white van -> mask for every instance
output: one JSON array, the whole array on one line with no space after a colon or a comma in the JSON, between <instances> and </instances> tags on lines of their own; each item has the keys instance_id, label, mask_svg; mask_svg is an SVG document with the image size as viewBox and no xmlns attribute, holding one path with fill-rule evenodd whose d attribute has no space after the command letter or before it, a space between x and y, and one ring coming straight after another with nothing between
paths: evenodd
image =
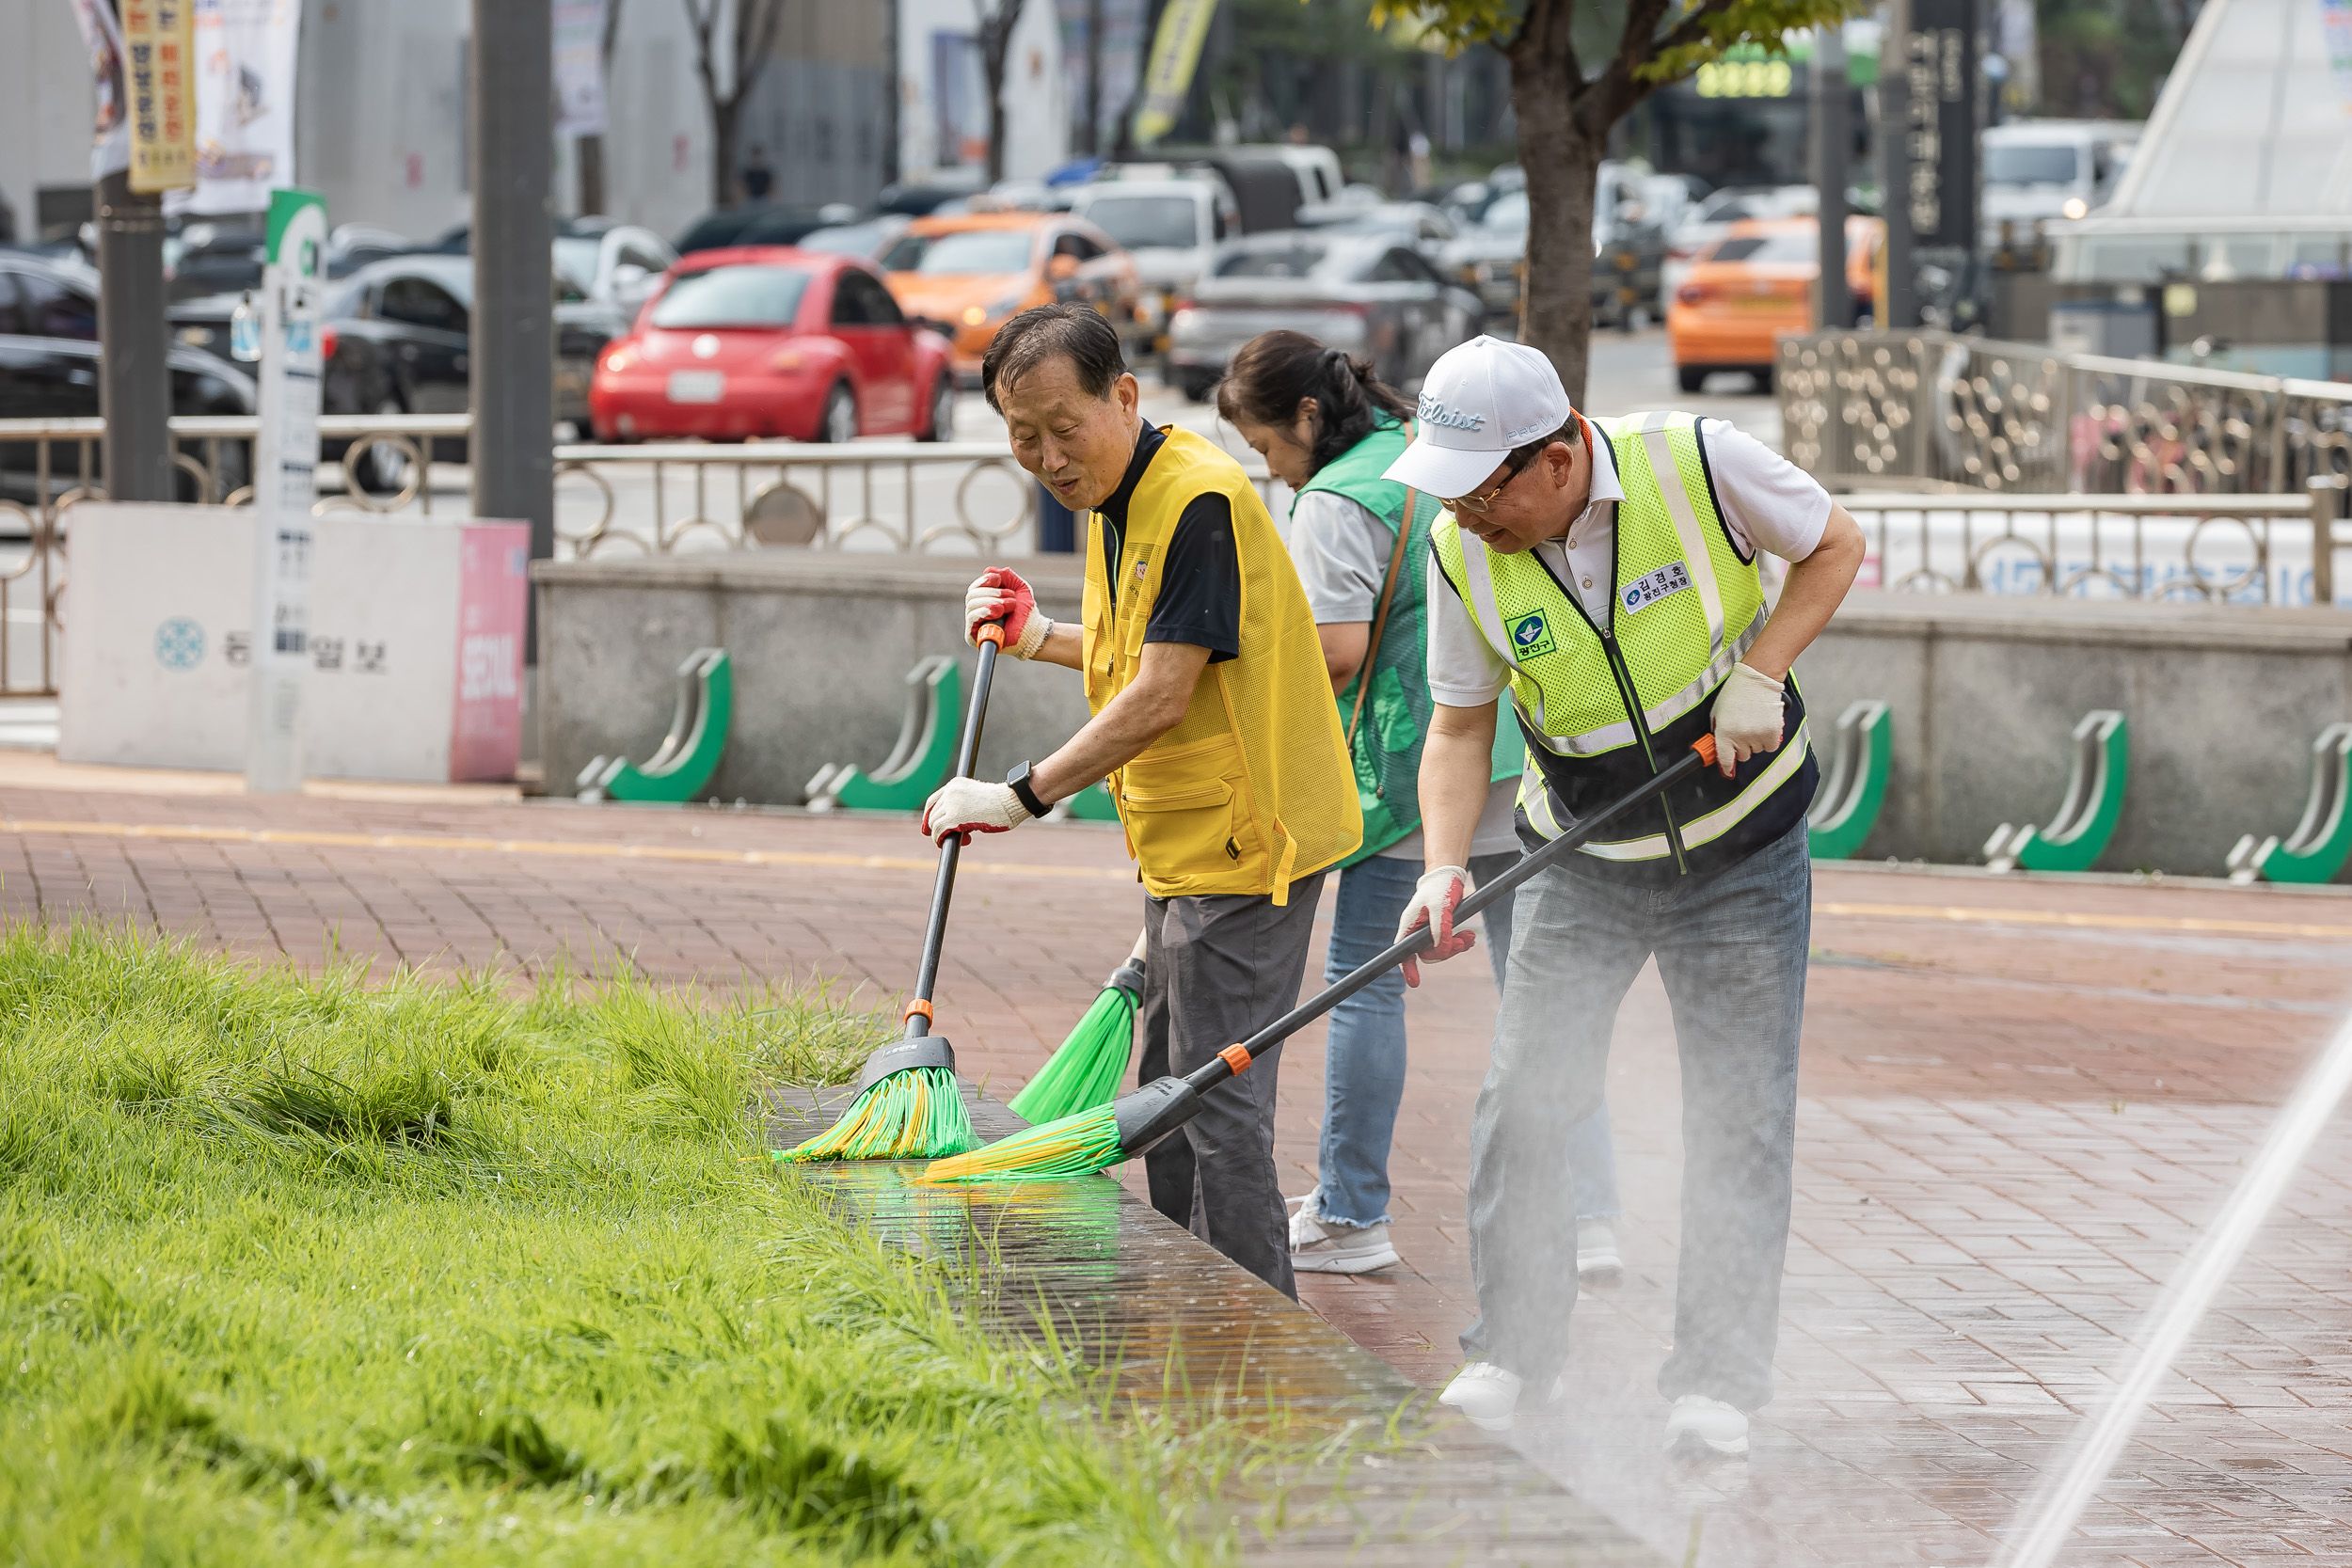
<instances>
[{"instance_id":1,"label":"white van","mask_svg":"<svg viewBox=\"0 0 2352 1568\"><path fill-rule=\"evenodd\" d=\"M1980 233L1987 249L2000 247L2004 222L2009 226L2010 244L2026 246L2036 243L2049 221L2080 219L2110 199L2143 128L2141 122L2051 119L2015 120L1985 130L1981 136L1982 189Z\"/></svg>"},{"instance_id":2,"label":"white van","mask_svg":"<svg viewBox=\"0 0 2352 1568\"><path fill-rule=\"evenodd\" d=\"M1239 230L1238 206L1223 181L1206 170L1196 175L1102 181L1079 186L1073 194L1071 212L1101 228L1129 252L1149 294L1174 295L1184 293L1202 271L1216 244Z\"/></svg>"}]
</instances>

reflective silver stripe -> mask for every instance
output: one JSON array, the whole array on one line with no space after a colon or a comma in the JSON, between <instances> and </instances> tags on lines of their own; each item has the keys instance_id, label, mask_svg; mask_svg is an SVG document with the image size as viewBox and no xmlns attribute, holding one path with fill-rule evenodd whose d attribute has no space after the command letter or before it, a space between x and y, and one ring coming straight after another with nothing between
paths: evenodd
<instances>
[{"instance_id":1,"label":"reflective silver stripe","mask_svg":"<svg viewBox=\"0 0 2352 1568\"><path fill-rule=\"evenodd\" d=\"M1719 651L1707 670L1692 683L1645 711L1645 721L1653 732L1661 730L1695 707L1723 682L1761 634L1766 618L1759 613L1729 646Z\"/></svg>"},{"instance_id":2,"label":"reflective silver stripe","mask_svg":"<svg viewBox=\"0 0 2352 1568\"><path fill-rule=\"evenodd\" d=\"M1683 825L1681 835L1686 848L1698 847L1721 838L1775 793L1800 769L1809 751L1809 724L1802 722L1796 736L1780 749L1771 768L1744 787L1731 801ZM1663 832L1635 839L1597 842L1581 846L1578 852L1614 862L1662 859L1671 851Z\"/></svg>"},{"instance_id":3,"label":"reflective silver stripe","mask_svg":"<svg viewBox=\"0 0 2352 1568\"><path fill-rule=\"evenodd\" d=\"M1481 633L1514 674L1513 689L1517 702L1522 666L1516 657L1500 610L1492 578L1489 554L1482 542L1461 531L1457 527L1455 537L1463 564L1471 615ZM1536 690L1536 709L1531 719L1525 712L1525 703L1520 703L1524 730L1532 736L1540 736L1545 727L1539 682L1531 678L1524 683Z\"/></svg>"},{"instance_id":4,"label":"reflective silver stripe","mask_svg":"<svg viewBox=\"0 0 2352 1568\"><path fill-rule=\"evenodd\" d=\"M1569 736L1553 736L1542 734L1540 722L1527 719L1522 703L1523 728L1531 745L1539 746L1555 755L1576 757L1598 755L1634 743L1639 736L1629 720Z\"/></svg>"},{"instance_id":5,"label":"reflective silver stripe","mask_svg":"<svg viewBox=\"0 0 2352 1568\"><path fill-rule=\"evenodd\" d=\"M1523 777L1518 799L1519 806L1527 814L1531 826L1546 840L1559 838L1562 830L1550 807L1550 792L1548 783L1539 769L1532 768Z\"/></svg>"},{"instance_id":6,"label":"reflective silver stripe","mask_svg":"<svg viewBox=\"0 0 2352 1568\"><path fill-rule=\"evenodd\" d=\"M1666 433L1670 414L1654 414L1645 417L1636 427L1648 452L1652 482L1657 485L1674 527L1688 569L1698 593L1709 633L1709 668L1722 658L1724 645L1725 619L1711 555L1692 509Z\"/></svg>"}]
</instances>

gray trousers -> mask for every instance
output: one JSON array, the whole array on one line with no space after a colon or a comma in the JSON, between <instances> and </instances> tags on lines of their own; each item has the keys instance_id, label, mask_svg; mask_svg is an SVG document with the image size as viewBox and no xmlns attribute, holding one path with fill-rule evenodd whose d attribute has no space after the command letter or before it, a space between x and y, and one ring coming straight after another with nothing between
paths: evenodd
<instances>
[{"instance_id":1,"label":"gray trousers","mask_svg":"<svg viewBox=\"0 0 2352 1568\"><path fill-rule=\"evenodd\" d=\"M1145 900L1146 983L1141 1004L1139 1083L1193 1070L1296 1006L1324 873L1292 882L1285 906L1276 907L1269 896L1198 895ZM1274 1120L1279 1046L1259 1055L1250 1069L1208 1092L1199 1116L1144 1157L1152 1207L1246 1269L1295 1299L1296 1293L1289 1258L1287 1218L1274 1158Z\"/></svg>"},{"instance_id":2,"label":"gray trousers","mask_svg":"<svg viewBox=\"0 0 2352 1568\"><path fill-rule=\"evenodd\" d=\"M1469 1218L1471 1264L1483 1322L1464 1349L1518 1374L1540 1392L1565 1360L1569 1317L1577 1292L1576 1204L1565 1200L1560 1176L1567 1131L1601 1106L1608 1050L1620 1000L1653 953L1672 1007L1682 1080L1684 1167L1674 1348L1658 1380L1667 1400L1696 1392L1751 1411L1770 1402L1779 1295L1791 1199L1798 1051L1808 955L1812 868L1802 823L1738 864L1657 890L1601 880L1570 863L1538 874L1516 893L1514 945L1490 1063L1473 1115Z\"/></svg>"}]
</instances>

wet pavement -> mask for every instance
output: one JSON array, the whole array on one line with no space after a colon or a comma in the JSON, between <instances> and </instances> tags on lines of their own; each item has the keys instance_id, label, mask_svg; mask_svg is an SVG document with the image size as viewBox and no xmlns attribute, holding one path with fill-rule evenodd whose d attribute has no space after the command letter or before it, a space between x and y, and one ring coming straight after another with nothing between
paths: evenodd
<instances>
[{"instance_id":1,"label":"wet pavement","mask_svg":"<svg viewBox=\"0 0 2352 1568\"><path fill-rule=\"evenodd\" d=\"M944 1266L969 1321L1065 1352L1094 1370L1088 1393L1115 1414L1161 1416L1181 1428L1214 1420L1280 1437L1315 1457L1242 1483L1229 1512L1206 1520L1213 1530L1232 1522L1245 1560L1268 1564L1565 1563L1593 1568L1663 1568L1663 1560L1615 1523L1513 1451L1442 1411L1394 1369L1216 1253L1109 1178L934 1188L914 1183L921 1163L858 1162L786 1167L830 1193L842 1212L887 1242ZM777 1093L770 1141L785 1147L829 1124L855 1095L847 1087ZM976 1133L992 1142L1027 1125L966 1085Z\"/></svg>"},{"instance_id":2,"label":"wet pavement","mask_svg":"<svg viewBox=\"0 0 2352 1568\"><path fill-rule=\"evenodd\" d=\"M1704 1564L1988 1563L2014 1513L2126 1360L2132 1328L2231 1187L2278 1104L2352 995L2352 899L2343 892L2045 879L1828 865L1820 869L1800 1111L1798 1192L1784 1300L1778 1398L1759 1415L1751 1461L1682 1470L1655 1452L1665 1408L1648 1387L1670 1340L1679 1197L1678 1077L1663 995L1645 973L1621 1010L1610 1082L1625 1198L1623 1281L1581 1293L1567 1404L1514 1433L1518 1450L1668 1560ZM932 862L903 821L517 804L492 792L339 790L278 803L245 800L224 780L80 770L0 752L0 910L16 918L119 917L238 951L318 963L331 951L426 967L635 973L725 987L750 979L831 977L886 998L911 971ZM2338 1124L2258 1239L2085 1521L2077 1563L2352 1562L2352 1147ZM1079 826L1037 827L973 848L948 942L940 1013L970 1073L1002 1098L1036 1069L1134 940L1140 896L1113 832ZM1495 1002L1483 962L1437 965L1408 1008L1414 1051L1392 1166L1401 1267L1372 1277L1303 1279L1302 1295L1326 1322L1424 1390L1443 1383L1471 1312L1461 1229L1467 1119ZM1311 1184L1321 1087L1319 1032L1285 1052L1277 1145L1290 1192Z\"/></svg>"}]
</instances>

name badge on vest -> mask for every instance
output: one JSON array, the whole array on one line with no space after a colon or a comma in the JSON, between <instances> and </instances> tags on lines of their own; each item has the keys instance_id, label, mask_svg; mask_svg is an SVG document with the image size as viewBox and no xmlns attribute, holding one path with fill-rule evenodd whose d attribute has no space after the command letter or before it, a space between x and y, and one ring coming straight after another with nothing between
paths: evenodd
<instances>
[{"instance_id":1,"label":"name badge on vest","mask_svg":"<svg viewBox=\"0 0 2352 1568\"><path fill-rule=\"evenodd\" d=\"M1634 613L1672 594L1692 588L1692 582L1683 562L1677 561L1661 567L1626 585L1620 593L1620 606L1628 614Z\"/></svg>"}]
</instances>

